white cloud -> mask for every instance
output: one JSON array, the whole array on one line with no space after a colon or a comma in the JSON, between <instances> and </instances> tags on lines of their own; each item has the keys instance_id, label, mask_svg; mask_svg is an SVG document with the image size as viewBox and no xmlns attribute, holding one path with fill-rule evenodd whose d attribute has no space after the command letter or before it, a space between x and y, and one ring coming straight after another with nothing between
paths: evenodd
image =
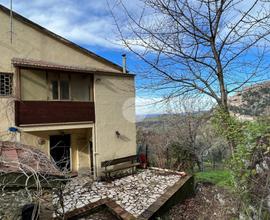
<instances>
[{"instance_id":1,"label":"white cloud","mask_svg":"<svg viewBox=\"0 0 270 220\"><path fill-rule=\"evenodd\" d=\"M166 112L165 107L166 107L162 101L162 98L160 97L156 98L146 97L136 97L136 114L139 115L157 114L161 114Z\"/></svg>"},{"instance_id":2,"label":"white cloud","mask_svg":"<svg viewBox=\"0 0 270 220\"><path fill-rule=\"evenodd\" d=\"M118 38L118 33L114 24L114 20L108 10L107 4L107 0L92 1L86 0L75 1L71 0L34 0L36 1L28 0L21 1L19 0L13 0L13 10L19 13L29 19L54 32L74 42L82 45L99 46L109 48L123 48ZM0 3L9 8L9 0L0 0ZM129 4L132 9L136 8L133 1L133 4ZM108 1L111 3L115 1Z\"/></svg>"},{"instance_id":3,"label":"white cloud","mask_svg":"<svg viewBox=\"0 0 270 220\"><path fill-rule=\"evenodd\" d=\"M173 114L177 114L190 111L192 112L205 111L210 109L215 105L215 101L213 99L206 96L189 97L185 97L179 96L180 97L176 97L169 100L165 100L161 97L152 98L148 97L137 97L136 100L136 114L139 115L161 114L171 113Z\"/></svg>"}]
</instances>

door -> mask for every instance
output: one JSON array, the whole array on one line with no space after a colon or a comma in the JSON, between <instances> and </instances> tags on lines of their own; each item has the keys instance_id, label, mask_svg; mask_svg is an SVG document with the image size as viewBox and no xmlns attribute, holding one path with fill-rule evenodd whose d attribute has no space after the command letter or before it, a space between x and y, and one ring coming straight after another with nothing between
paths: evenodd
<instances>
[{"instance_id":1,"label":"door","mask_svg":"<svg viewBox=\"0 0 270 220\"><path fill-rule=\"evenodd\" d=\"M66 135L56 135L50 136L50 154L52 158L61 171L70 171L70 154L71 142L71 138L69 134L64 134Z\"/></svg>"}]
</instances>

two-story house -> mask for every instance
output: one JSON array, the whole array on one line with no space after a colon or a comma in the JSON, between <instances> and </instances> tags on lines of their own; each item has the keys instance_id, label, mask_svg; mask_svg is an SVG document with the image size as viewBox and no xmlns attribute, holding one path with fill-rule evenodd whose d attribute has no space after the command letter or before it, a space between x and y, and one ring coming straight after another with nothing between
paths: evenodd
<instances>
[{"instance_id":1,"label":"two-story house","mask_svg":"<svg viewBox=\"0 0 270 220\"><path fill-rule=\"evenodd\" d=\"M11 14L9 9L0 5L0 140L8 140L20 142L27 145L35 146L42 150L55 161L60 168L64 167L74 172L87 171L92 171L96 178L101 175L101 161L110 160L136 154L136 136L134 99L135 95L134 82L134 75L124 72L123 68L57 35L14 12Z\"/></svg>"}]
</instances>

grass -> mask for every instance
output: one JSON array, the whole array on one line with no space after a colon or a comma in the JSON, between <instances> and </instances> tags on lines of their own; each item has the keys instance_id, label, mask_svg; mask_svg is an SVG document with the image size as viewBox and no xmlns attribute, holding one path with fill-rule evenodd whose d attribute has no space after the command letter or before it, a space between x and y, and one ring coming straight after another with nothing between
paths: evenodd
<instances>
[{"instance_id":1,"label":"grass","mask_svg":"<svg viewBox=\"0 0 270 220\"><path fill-rule=\"evenodd\" d=\"M227 188L232 189L233 185L232 181L232 177L229 170L210 170L208 171L195 173L195 178L196 182L209 182L214 184L218 186Z\"/></svg>"}]
</instances>

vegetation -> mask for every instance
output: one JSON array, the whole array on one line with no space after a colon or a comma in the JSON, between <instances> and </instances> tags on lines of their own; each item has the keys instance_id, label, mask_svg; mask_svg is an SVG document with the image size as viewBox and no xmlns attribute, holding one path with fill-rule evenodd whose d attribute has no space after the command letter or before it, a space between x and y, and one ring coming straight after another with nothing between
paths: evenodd
<instances>
[{"instance_id":1,"label":"vegetation","mask_svg":"<svg viewBox=\"0 0 270 220\"><path fill-rule=\"evenodd\" d=\"M139 136L140 144L146 143L149 149L150 159L152 165L191 172L195 173L196 182L211 183L234 192L241 204L240 210L242 215L246 218L265 219L270 218L268 208L270 189L270 117L258 117L256 121L240 121L236 118L219 109L216 109L205 118L205 113L201 114L190 114L167 116L167 122L161 123L162 129L156 130L157 123L149 136L150 129L143 135L144 139L140 139L141 136L144 132L141 126ZM228 139L235 144L232 149L228 150ZM155 161L163 161L163 163L158 163ZM225 129L223 125L227 125ZM224 164L221 166L217 165Z\"/></svg>"},{"instance_id":2,"label":"vegetation","mask_svg":"<svg viewBox=\"0 0 270 220\"><path fill-rule=\"evenodd\" d=\"M233 180L231 172L228 170L208 170L210 171L199 172L195 173L195 180L196 182L211 183L221 187L226 187L224 188L232 189L233 187Z\"/></svg>"},{"instance_id":3,"label":"vegetation","mask_svg":"<svg viewBox=\"0 0 270 220\"><path fill-rule=\"evenodd\" d=\"M227 116L221 111L217 111L213 122L217 128L217 130L229 139L233 140L235 144L235 148L233 150L233 154L228 161L228 166L232 173L234 188L242 202L241 207L243 214L248 218L252 218L254 217L260 219L270 218L269 208L270 178L270 118L268 117L260 118L253 122L247 121L243 122L239 121L231 116ZM219 120L226 121L229 129L223 129Z\"/></svg>"}]
</instances>

